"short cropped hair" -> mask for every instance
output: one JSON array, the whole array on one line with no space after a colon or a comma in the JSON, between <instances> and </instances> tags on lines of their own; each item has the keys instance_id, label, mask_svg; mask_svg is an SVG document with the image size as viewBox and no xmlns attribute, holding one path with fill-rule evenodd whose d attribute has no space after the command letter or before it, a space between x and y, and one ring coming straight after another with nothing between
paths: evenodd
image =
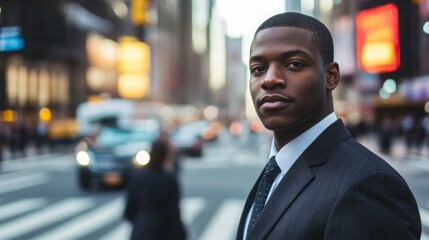
<instances>
[{"instance_id":1,"label":"short cropped hair","mask_svg":"<svg viewBox=\"0 0 429 240\"><path fill-rule=\"evenodd\" d=\"M260 31L264 29L275 27L295 27L307 30L313 32L313 41L320 53L325 64L333 62L333 57L334 53L333 42L331 34L327 27L323 23L316 19L310 16L295 12L285 12L273 16L268 19L261 24L256 31L255 35Z\"/></svg>"}]
</instances>

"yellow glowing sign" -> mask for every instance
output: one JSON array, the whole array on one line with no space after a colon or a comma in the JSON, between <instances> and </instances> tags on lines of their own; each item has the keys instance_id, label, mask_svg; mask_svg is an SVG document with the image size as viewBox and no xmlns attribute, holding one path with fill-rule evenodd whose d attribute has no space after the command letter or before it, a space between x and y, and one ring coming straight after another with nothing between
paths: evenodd
<instances>
[{"instance_id":1,"label":"yellow glowing sign","mask_svg":"<svg viewBox=\"0 0 429 240\"><path fill-rule=\"evenodd\" d=\"M121 97L126 98L131 98L135 99L142 98L148 95L150 90L150 79L151 55L149 45L132 37L122 37L119 42L119 55L118 70L119 74L118 85L118 92Z\"/></svg>"},{"instance_id":2,"label":"yellow glowing sign","mask_svg":"<svg viewBox=\"0 0 429 240\"><path fill-rule=\"evenodd\" d=\"M383 41L381 42L367 43L363 45L362 50L361 62L364 68L367 69L371 69L371 67L376 66L379 64L384 64L388 63L392 60L390 59L395 59L395 48L393 44L391 42L387 41Z\"/></svg>"},{"instance_id":3,"label":"yellow glowing sign","mask_svg":"<svg viewBox=\"0 0 429 240\"><path fill-rule=\"evenodd\" d=\"M51 119L52 115L50 109L45 107L46 108L42 108L39 112L39 117L40 121L45 122L49 122Z\"/></svg>"},{"instance_id":4,"label":"yellow glowing sign","mask_svg":"<svg viewBox=\"0 0 429 240\"><path fill-rule=\"evenodd\" d=\"M129 73L132 72L136 72L148 74L150 70L150 48L148 44L141 42L136 39L129 37L125 37L120 39L119 50L119 62L118 64L119 72L125 72Z\"/></svg>"},{"instance_id":5,"label":"yellow glowing sign","mask_svg":"<svg viewBox=\"0 0 429 240\"><path fill-rule=\"evenodd\" d=\"M16 120L16 111L14 111L9 109L2 111L2 117L3 121L8 122L15 122Z\"/></svg>"},{"instance_id":6,"label":"yellow glowing sign","mask_svg":"<svg viewBox=\"0 0 429 240\"><path fill-rule=\"evenodd\" d=\"M144 25L148 23L148 0L132 0L131 5L132 20L133 24L138 25Z\"/></svg>"},{"instance_id":7,"label":"yellow glowing sign","mask_svg":"<svg viewBox=\"0 0 429 240\"><path fill-rule=\"evenodd\" d=\"M118 82L118 92L120 96L124 98L139 99L143 98L148 95L150 87L150 82L148 77L144 75L138 74L123 74L119 77Z\"/></svg>"}]
</instances>

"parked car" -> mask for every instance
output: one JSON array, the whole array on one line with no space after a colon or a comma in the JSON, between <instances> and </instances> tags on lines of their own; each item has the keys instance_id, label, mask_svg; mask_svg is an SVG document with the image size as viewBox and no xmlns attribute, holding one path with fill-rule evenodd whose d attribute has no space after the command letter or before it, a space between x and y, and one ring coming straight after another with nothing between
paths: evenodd
<instances>
[{"instance_id":1,"label":"parked car","mask_svg":"<svg viewBox=\"0 0 429 240\"><path fill-rule=\"evenodd\" d=\"M159 127L155 124L147 124L127 128L107 127L102 128L96 136L92 139L86 138L79 142L76 148L76 155L78 184L83 189L89 189L100 186L123 186L126 182L132 170L138 167L142 167L149 162L149 154L152 142L159 136Z\"/></svg>"}]
</instances>

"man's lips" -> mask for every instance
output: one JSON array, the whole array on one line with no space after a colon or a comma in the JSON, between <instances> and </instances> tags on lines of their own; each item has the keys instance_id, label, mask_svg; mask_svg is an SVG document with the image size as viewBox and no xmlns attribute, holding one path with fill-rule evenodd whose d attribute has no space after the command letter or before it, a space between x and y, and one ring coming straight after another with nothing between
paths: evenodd
<instances>
[{"instance_id":1,"label":"man's lips","mask_svg":"<svg viewBox=\"0 0 429 240\"><path fill-rule=\"evenodd\" d=\"M267 95L262 97L258 100L258 105L259 105L264 109L269 110L283 107L292 101L288 98L283 96L275 95Z\"/></svg>"}]
</instances>

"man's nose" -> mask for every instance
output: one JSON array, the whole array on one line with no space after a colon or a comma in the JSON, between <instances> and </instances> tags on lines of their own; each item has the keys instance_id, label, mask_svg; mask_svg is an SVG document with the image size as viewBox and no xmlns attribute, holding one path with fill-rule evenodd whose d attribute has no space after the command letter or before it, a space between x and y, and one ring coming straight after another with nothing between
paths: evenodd
<instances>
[{"instance_id":1,"label":"man's nose","mask_svg":"<svg viewBox=\"0 0 429 240\"><path fill-rule=\"evenodd\" d=\"M286 81L285 81L280 67L270 66L269 69L268 69L264 79L261 84L261 86L264 90L268 89L277 88L284 88L286 85Z\"/></svg>"}]
</instances>

